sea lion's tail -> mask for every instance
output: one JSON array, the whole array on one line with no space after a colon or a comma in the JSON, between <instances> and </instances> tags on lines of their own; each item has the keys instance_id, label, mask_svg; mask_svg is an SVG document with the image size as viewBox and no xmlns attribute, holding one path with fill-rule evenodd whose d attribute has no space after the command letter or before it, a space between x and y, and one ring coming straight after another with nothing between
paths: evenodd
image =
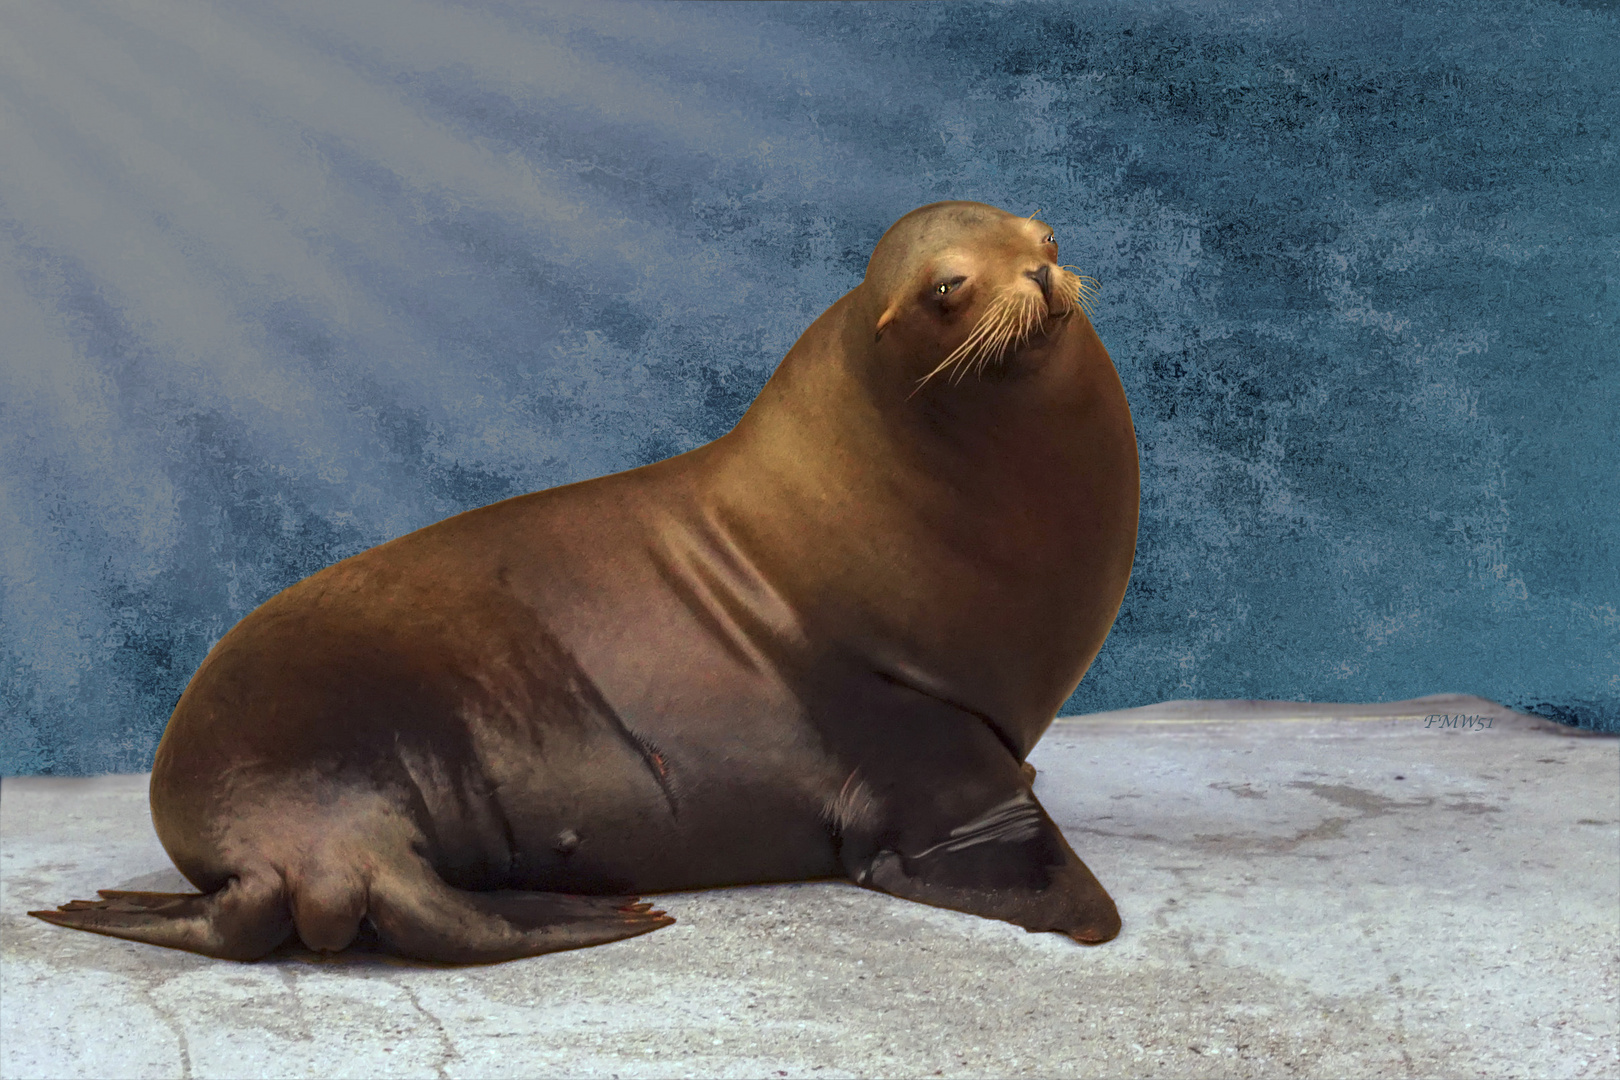
<instances>
[{"instance_id":1,"label":"sea lion's tail","mask_svg":"<svg viewBox=\"0 0 1620 1080\"><path fill-rule=\"evenodd\" d=\"M523 891L473 892L450 887L423 861L412 859L398 867L378 871L370 882L342 896L318 883L293 898L279 875L243 875L210 894L180 894L99 890L100 901L74 900L55 909L28 913L47 922L115 937L181 949L213 957L244 961L262 958L297 933L310 948L337 952L353 941L363 919L370 921L383 948L406 957L448 963L488 963L588 946L635 936L672 924L673 918L634 897L581 896Z\"/></svg>"}]
</instances>

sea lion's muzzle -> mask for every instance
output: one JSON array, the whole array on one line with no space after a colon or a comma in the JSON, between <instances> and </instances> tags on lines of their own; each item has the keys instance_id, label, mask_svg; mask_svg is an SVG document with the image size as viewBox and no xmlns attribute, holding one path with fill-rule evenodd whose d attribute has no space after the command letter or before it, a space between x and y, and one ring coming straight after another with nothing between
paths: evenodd
<instances>
[{"instance_id":1,"label":"sea lion's muzzle","mask_svg":"<svg viewBox=\"0 0 1620 1080\"><path fill-rule=\"evenodd\" d=\"M1045 336L1068 319L1079 304L1083 290L1081 279L1066 268L1048 262L1025 272L1024 276L1039 288L1045 307L1044 312L1036 310L1031 318L1034 324L1030 331L1031 336Z\"/></svg>"},{"instance_id":2,"label":"sea lion's muzzle","mask_svg":"<svg viewBox=\"0 0 1620 1080\"><path fill-rule=\"evenodd\" d=\"M1047 304L1049 314L1053 313L1053 300L1051 264L1042 264L1038 269L1026 272L1026 276L1033 280L1040 289L1043 297Z\"/></svg>"}]
</instances>

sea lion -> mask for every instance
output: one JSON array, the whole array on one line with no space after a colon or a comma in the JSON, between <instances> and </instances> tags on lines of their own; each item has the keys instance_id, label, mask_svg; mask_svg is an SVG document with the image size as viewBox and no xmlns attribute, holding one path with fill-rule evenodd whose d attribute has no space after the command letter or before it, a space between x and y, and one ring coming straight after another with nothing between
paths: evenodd
<instances>
[{"instance_id":1,"label":"sea lion","mask_svg":"<svg viewBox=\"0 0 1620 1080\"><path fill-rule=\"evenodd\" d=\"M363 930L388 951L437 962L489 962L632 937L673 921L630 894L835 876L914 900L1101 943L1121 927L1115 905L1034 797L1024 760L1100 649L1124 595L1134 553L1139 497L1137 446L1122 384L1086 313L1089 283L1060 265L1050 227L980 203L946 201L903 216L875 246L864 280L806 329L733 431L706 446L643 468L516 498L462 514L339 562L274 596L230 631L207 656L179 702L156 754L150 796L157 835L198 894L109 892L34 915L61 925L243 961L263 956L294 935L313 950L341 951Z\"/></svg>"}]
</instances>

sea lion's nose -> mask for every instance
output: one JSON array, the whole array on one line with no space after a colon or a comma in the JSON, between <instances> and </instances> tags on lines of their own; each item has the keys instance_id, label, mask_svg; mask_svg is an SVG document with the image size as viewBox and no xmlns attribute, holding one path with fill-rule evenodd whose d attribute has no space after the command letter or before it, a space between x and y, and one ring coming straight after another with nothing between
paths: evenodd
<instances>
[{"instance_id":1,"label":"sea lion's nose","mask_svg":"<svg viewBox=\"0 0 1620 1080\"><path fill-rule=\"evenodd\" d=\"M1051 269L1049 264L1043 264L1036 270L1027 272L1027 276L1036 282L1040 288L1045 299L1050 305L1051 297Z\"/></svg>"}]
</instances>

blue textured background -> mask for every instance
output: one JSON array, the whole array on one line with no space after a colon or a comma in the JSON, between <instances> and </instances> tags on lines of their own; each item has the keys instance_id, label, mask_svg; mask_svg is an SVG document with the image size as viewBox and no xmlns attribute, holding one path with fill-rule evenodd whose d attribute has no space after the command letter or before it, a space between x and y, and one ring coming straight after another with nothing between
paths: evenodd
<instances>
[{"instance_id":1,"label":"blue textured background","mask_svg":"<svg viewBox=\"0 0 1620 1080\"><path fill-rule=\"evenodd\" d=\"M668 456L727 431L807 322L858 280L873 241L902 212L937 199L971 197L1054 223L1067 257L1104 283L1097 321L1131 396L1143 453L1144 507L1137 570L1114 634L1070 708L1090 711L1186 696L1374 700L1462 690L1598 727L1620 727L1620 485L1617 481L1620 43L1614 4L1468 3L1411 5L1257 4L554 7L320 0L306 5L8 4L0 8L0 691L5 773L144 769L175 698L213 640L272 592L337 559L462 509Z\"/></svg>"}]
</instances>

